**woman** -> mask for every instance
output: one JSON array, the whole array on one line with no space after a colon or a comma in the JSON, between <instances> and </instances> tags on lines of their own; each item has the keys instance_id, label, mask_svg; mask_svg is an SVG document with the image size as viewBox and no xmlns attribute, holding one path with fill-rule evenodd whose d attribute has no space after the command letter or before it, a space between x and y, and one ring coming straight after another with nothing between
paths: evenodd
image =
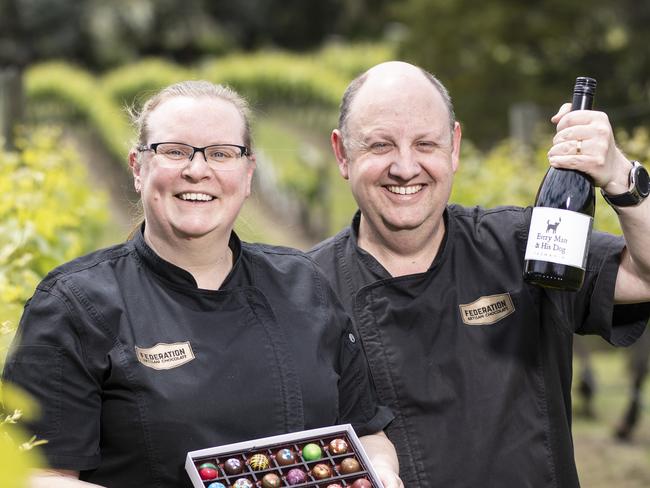
<instances>
[{"instance_id":1,"label":"woman","mask_svg":"<svg viewBox=\"0 0 650 488\"><path fill-rule=\"evenodd\" d=\"M393 416L376 404L359 341L326 282L309 259L295 250L242 243L233 232L234 221L250 192L254 166L246 103L235 93L224 87L194 80L170 86L151 98L134 120L139 132L139 144L128 154L136 191L140 192L145 218L141 229L129 242L90 254L59 267L45 278L25 308L13 351L7 362L3 380L17 383L37 398L42 406L41 419L31 427L38 436L49 441L43 449L52 470L39 472L32 486L88 486L86 482L112 487L164 487L191 486L183 468L187 451L264 436L346 422L354 425L386 487L400 487L395 450L381 431Z\"/></svg>"}]
</instances>

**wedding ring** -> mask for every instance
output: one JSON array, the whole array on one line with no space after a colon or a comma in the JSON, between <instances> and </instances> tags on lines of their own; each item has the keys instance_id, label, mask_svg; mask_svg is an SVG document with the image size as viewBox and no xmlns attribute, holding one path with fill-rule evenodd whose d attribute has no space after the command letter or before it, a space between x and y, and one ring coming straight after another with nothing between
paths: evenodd
<instances>
[{"instance_id":1,"label":"wedding ring","mask_svg":"<svg viewBox=\"0 0 650 488\"><path fill-rule=\"evenodd\" d=\"M582 140L578 139L577 142L576 154L579 155L582 153Z\"/></svg>"}]
</instances>

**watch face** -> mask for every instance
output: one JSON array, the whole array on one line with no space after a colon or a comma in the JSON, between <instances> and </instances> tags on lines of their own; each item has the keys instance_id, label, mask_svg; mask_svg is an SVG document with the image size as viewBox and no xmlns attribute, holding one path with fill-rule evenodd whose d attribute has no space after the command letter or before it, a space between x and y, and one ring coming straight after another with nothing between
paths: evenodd
<instances>
[{"instance_id":1,"label":"watch face","mask_svg":"<svg viewBox=\"0 0 650 488\"><path fill-rule=\"evenodd\" d=\"M636 170L636 175L635 181L636 185L635 185L641 197L643 198L647 197L650 193L650 178L648 173L646 169L642 166L638 166Z\"/></svg>"}]
</instances>

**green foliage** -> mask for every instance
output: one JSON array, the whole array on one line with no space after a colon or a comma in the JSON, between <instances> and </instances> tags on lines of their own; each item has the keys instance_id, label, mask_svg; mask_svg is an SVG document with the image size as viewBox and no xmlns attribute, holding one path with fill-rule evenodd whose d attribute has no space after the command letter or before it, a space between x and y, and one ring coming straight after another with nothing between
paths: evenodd
<instances>
[{"instance_id":1,"label":"green foliage","mask_svg":"<svg viewBox=\"0 0 650 488\"><path fill-rule=\"evenodd\" d=\"M275 175L280 186L293 193L296 198L302 198L307 202L311 202L317 191L319 183L317 170L320 165L319 155L315 154L309 146L294 134L285 130L272 120L265 119L257 121L254 130L258 144L262 149L257 150L262 163L267 160L274 161ZM314 155L314 160L308 156Z\"/></svg>"},{"instance_id":2,"label":"green foliage","mask_svg":"<svg viewBox=\"0 0 650 488\"><path fill-rule=\"evenodd\" d=\"M321 48L317 55L323 66L342 77L351 80L370 67L382 62L388 61L396 58L396 49L392 46L386 43L360 43L352 45L345 45L337 43L328 43ZM339 95L339 100L342 93L342 91Z\"/></svg>"},{"instance_id":3,"label":"green foliage","mask_svg":"<svg viewBox=\"0 0 650 488\"><path fill-rule=\"evenodd\" d=\"M0 153L0 191L3 195L0 205L0 298L3 321L8 320L14 327L24 304L42 277L55 266L95 248L107 218L105 195L89 185L85 169L75 151L62 141L60 134L54 129L31 129L16 141L18 152Z\"/></svg>"},{"instance_id":4,"label":"green foliage","mask_svg":"<svg viewBox=\"0 0 650 488\"><path fill-rule=\"evenodd\" d=\"M342 94L349 80L371 65L394 57L390 45L361 44L348 46L332 43L306 56L279 51L263 51L251 54L241 53L205 61L193 67L186 67L159 59L148 59L119 68L100 77L94 77L82 70L60 63L51 63L35 66L26 73L27 89L31 110L51 106L54 101L65 116L86 122L97 131L118 164L124 164L128 144L133 134L124 112L119 109L125 105L139 105L144 97L164 86L183 79L200 78L231 85L251 100L259 119L255 129L256 146L264 157L264 164L273 165L279 191L292 195L301 203L305 214L313 214L320 218L327 214L330 232L347 223L355 207L345 181L340 178L328 144L328 133L336 123L336 111ZM547 166L546 155L550 137L546 136L531 154L520 152L508 142L491 142L492 149L483 152L464 141L460 168L451 200L468 205L531 204ZM642 160L650 160L650 143L647 131L638 130L631 136L622 133L617 137L630 154ZM514 11L504 17L498 6L492 6L483 14L489 21L491 49L499 54L498 26L511 24L516 16ZM596 227L619 233L615 213L598 197ZM493 123L494 113L504 114L505 102L498 97L510 96L512 102L518 92L506 93L510 88L496 79L494 96L480 96L496 103L488 125ZM465 0L457 0L439 7L440 16L452 18ZM474 84L479 77L458 72L455 81L475 94ZM412 2L404 14L414 15L423 11ZM463 67L473 59L482 62L473 54L468 58L453 59ZM427 45L442 54L445 45ZM483 17L472 14L468 20L470 25Z\"/></svg>"},{"instance_id":5,"label":"green foliage","mask_svg":"<svg viewBox=\"0 0 650 488\"><path fill-rule=\"evenodd\" d=\"M46 63L31 67L25 74L26 92L31 110L35 111L39 119L44 119L48 114L43 112L41 105L74 118L95 128L107 149L117 161L126 161L126 156L133 132L119 106L113 102L99 86L97 79L87 72L64 63Z\"/></svg>"},{"instance_id":6,"label":"green foliage","mask_svg":"<svg viewBox=\"0 0 650 488\"><path fill-rule=\"evenodd\" d=\"M29 128L16 141L17 152L0 152L0 191L3 195L0 205L0 301L2 313L0 331L0 370L4 361L5 352L12 337L24 304L45 274L57 265L95 248L107 217L105 196L89 185L85 169L78 156L54 128ZM42 465L43 461L33 448L47 441L26 436L18 421L22 418L32 418L38 414L37 406L20 391L7 384L2 384L2 402L4 410L0 415L0 470L4 486L24 486L29 470Z\"/></svg>"},{"instance_id":7,"label":"green foliage","mask_svg":"<svg viewBox=\"0 0 650 488\"><path fill-rule=\"evenodd\" d=\"M617 141L620 146L625 152L630 159L635 159L646 163L650 163L650 130L644 125L633 130L631 134L625 131L619 131L616 136Z\"/></svg>"},{"instance_id":8,"label":"green foliage","mask_svg":"<svg viewBox=\"0 0 650 488\"><path fill-rule=\"evenodd\" d=\"M265 164L273 165L278 176L278 189L292 194L302 205L308 220L315 220L310 207L320 207L315 218L324 218L325 208L322 203L323 175L322 162L330 156L327 134L336 122L336 111L342 94L351 78L376 63L390 58L392 51L385 45L360 44L346 47L331 44L309 55L300 55L277 51L266 51L250 54L237 54L205 61L194 67L186 67L160 59L150 58L115 69L98 78L66 63L47 63L33 66L25 74L29 112L40 120L50 118L77 121L88 125L97 132L116 164L125 164L128 145L135 136L123 109L126 105L139 107L143 100L164 86L186 79L204 79L230 85L252 101L252 105L262 121L269 112L284 111L282 119L273 121L282 127L272 127L263 121L256 132L257 146L266 155ZM321 133L322 140L313 141L315 133ZM291 146L280 149L282 140Z\"/></svg>"},{"instance_id":9,"label":"green foliage","mask_svg":"<svg viewBox=\"0 0 650 488\"><path fill-rule=\"evenodd\" d=\"M486 207L491 207L499 205L513 205L526 206L533 202L536 190L543 176L545 170L538 164L539 158L532 162L507 139L487 153L483 153L478 150L469 142L463 142L460 166L455 178L451 201L465 205L478 205Z\"/></svg>"},{"instance_id":10,"label":"green foliage","mask_svg":"<svg viewBox=\"0 0 650 488\"><path fill-rule=\"evenodd\" d=\"M236 55L207 62L198 70L200 77L219 83L226 83L247 96L255 104L310 104L336 106L349 80L322 66L319 60L307 56L275 51L264 51L248 55Z\"/></svg>"},{"instance_id":11,"label":"green foliage","mask_svg":"<svg viewBox=\"0 0 650 488\"><path fill-rule=\"evenodd\" d=\"M12 487L26 487L26 481L30 470L44 465L44 461L38 451L33 448L48 441L28 436L20 426L19 420L34 418L38 413L37 405L21 391L5 383L2 387L2 400L5 412L0 412L0 472L2 476L3 486Z\"/></svg>"},{"instance_id":12,"label":"green foliage","mask_svg":"<svg viewBox=\"0 0 650 488\"><path fill-rule=\"evenodd\" d=\"M101 88L116 105L123 107L140 106L143 98L145 99L162 88L180 81L195 78L196 76L193 70L185 68L172 62L157 58L150 58L114 69L105 75L101 81Z\"/></svg>"},{"instance_id":13,"label":"green foliage","mask_svg":"<svg viewBox=\"0 0 650 488\"><path fill-rule=\"evenodd\" d=\"M513 145L511 141L505 140L486 153L479 152L471 143L464 142L460 167L455 177L451 201L465 205L477 205L488 207L507 205L528 206L534 203L537 190L549 166L546 154L551 136L541 137L532 153L525 151ZM596 207L594 228L616 234L621 233L616 214L597 191ZM650 144L644 149L650 152ZM636 144L641 144L639 139Z\"/></svg>"}]
</instances>

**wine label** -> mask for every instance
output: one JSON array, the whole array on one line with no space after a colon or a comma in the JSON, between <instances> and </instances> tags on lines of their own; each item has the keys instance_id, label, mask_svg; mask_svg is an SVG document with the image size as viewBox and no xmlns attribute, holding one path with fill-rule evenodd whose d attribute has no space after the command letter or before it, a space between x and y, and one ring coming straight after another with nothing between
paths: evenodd
<instances>
[{"instance_id":1,"label":"wine label","mask_svg":"<svg viewBox=\"0 0 650 488\"><path fill-rule=\"evenodd\" d=\"M525 256L525 260L534 260L551 262L585 269L589 241L593 218L587 215L573 211L543 207L533 207L531 220Z\"/></svg>"}]
</instances>

